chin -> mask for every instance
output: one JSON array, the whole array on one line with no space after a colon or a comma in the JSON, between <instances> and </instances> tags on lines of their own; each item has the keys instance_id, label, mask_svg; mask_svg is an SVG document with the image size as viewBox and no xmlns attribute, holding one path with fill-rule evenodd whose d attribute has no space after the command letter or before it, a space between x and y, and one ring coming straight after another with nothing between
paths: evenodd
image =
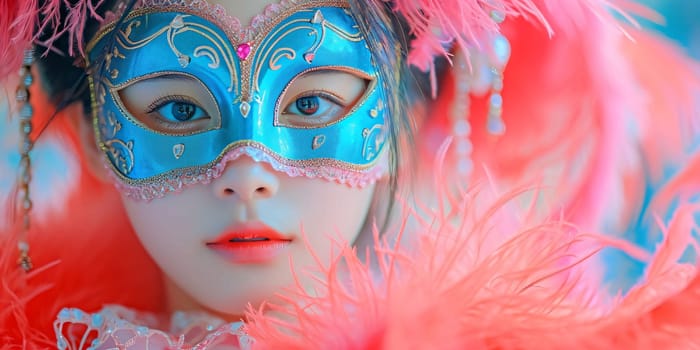
<instances>
[{"instance_id":1,"label":"chin","mask_svg":"<svg viewBox=\"0 0 700 350\"><path fill-rule=\"evenodd\" d=\"M218 296L220 298L209 298L202 304L206 309L215 314L217 314L223 318L239 320L251 308L255 310L260 310L261 306L273 300L274 296L266 297L261 297L262 293L255 294L255 296L251 295L240 295L240 291L235 291L230 294ZM232 297L230 297L235 294L239 294Z\"/></svg>"}]
</instances>

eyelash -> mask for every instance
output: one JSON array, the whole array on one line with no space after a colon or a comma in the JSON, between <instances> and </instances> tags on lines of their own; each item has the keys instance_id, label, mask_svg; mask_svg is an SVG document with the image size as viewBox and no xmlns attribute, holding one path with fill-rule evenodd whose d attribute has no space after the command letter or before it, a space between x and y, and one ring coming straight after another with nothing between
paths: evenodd
<instances>
[{"instance_id":1,"label":"eyelash","mask_svg":"<svg viewBox=\"0 0 700 350\"><path fill-rule=\"evenodd\" d=\"M146 107L146 113L150 114L154 112L168 103L173 102L183 102L192 104L200 108L202 108L198 102L187 96L181 95L169 95L163 96L158 98L153 102Z\"/></svg>"},{"instance_id":2,"label":"eyelash","mask_svg":"<svg viewBox=\"0 0 700 350\"><path fill-rule=\"evenodd\" d=\"M301 98L313 96L317 96L328 100L333 103L345 108L347 107L347 103L342 98L331 92L323 90L313 90L309 91L306 91L290 99L288 106L295 101ZM287 108L285 106L285 111Z\"/></svg>"}]
</instances>

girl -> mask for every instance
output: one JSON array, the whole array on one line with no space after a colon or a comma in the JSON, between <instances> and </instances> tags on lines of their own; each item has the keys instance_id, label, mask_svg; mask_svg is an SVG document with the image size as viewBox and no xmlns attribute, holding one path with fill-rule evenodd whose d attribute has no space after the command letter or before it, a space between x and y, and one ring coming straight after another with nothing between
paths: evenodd
<instances>
[{"instance_id":1,"label":"girl","mask_svg":"<svg viewBox=\"0 0 700 350\"><path fill-rule=\"evenodd\" d=\"M549 6L515 2L450 2L442 5L318 0L282 1L147 1L79 2L61 10L60 4L5 4L8 14L31 14L13 20L9 35L49 47L48 56L37 54L37 69L49 102L64 110L51 124L80 154L70 196L56 200L62 211L34 209L27 175L19 178L20 218L32 218L30 227L11 227L3 237L3 295L2 334L9 344L68 348L307 347L330 348L407 347L504 348L697 346L698 321L668 309L698 302L693 266L675 263L690 242L692 207L681 206L666 233L668 240L649 270L646 283L611 308L593 274L582 275L579 267L605 243L644 258L644 252L583 233L607 227L619 231L642 210L640 188L669 175L655 172L687 157L686 138L688 90L696 84L671 50L635 32L640 47L667 67L662 73L619 53L627 44L602 3ZM544 189L523 202L545 202L571 224L565 225L538 204L524 214L516 194L497 195L492 205L485 191L465 192L466 184L489 180L498 193L537 181ZM421 101L403 62L407 47L395 12L407 23L414 38L407 60L430 74L435 102ZM47 123L25 108L27 98L17 98L23 135L33 141L27 120L38 126ZM443 73L433 65L434 56L455 53L453 69ZM681 179L665 198L693 193L693 183ZM348 245L364 250L374 233L377 244L363 262ZM424 170L437 159L440 182L435 188ZM678 94L667 98L658 81L663 74ZM624 180L643 171L649 163L648 182ZM29 147L25 148L19 167L29 175ZM399 193L401 206L392 205L397 183L411 190ZM412 173L411 160L417 165L414 185L400 177ZM451 133L453 150L436 152ZM421 124L414 139L409 135L411 122ZM35 33L31 13L43 14ZM19 86L30 86L26 68ZM632 203L609 203L626 195ZM546 31L564 32L550 41ZM401 236L409 220L411 237Z\"/></svg>"}]
</instances>

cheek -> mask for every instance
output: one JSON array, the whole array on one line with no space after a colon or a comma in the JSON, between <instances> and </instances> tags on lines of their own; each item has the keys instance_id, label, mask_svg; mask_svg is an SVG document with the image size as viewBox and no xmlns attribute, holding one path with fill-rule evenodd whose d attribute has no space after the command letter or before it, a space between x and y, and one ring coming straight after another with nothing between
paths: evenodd
<instances>
[{"instance_id":1,"label":"cheek","mask_svg":"<svg viewBox=\"0 0 700 350\"><path fill-rule=\"evenodd\" d=\"M124 199L124 206L135 232L143 246L156 261L162 266L164 260L169 260L168 256L175 250L179 250L176 246L181 240L177 239L177 232L172 232L177 229L177 225L169 225L175 221L168 217L164 217L167 212L154 202L152 203L145 203ZM169 245L176 245L172 247Z\"/></svg>"},{"instance_id":2,"label":"cheek","mask_svg":"<svg viewBox=\"0 0 700 350\"><path fill-rule=\"evenodd\" d=\"M318 241L340 240L353 243L359 234L368 215L374 192L374 186L370 186L360 189L334 183L314 181L314 184L305 184L305 186L297 186L296 203L294 207L304 231L312 246L316 246Z\"/></svg>"},{"instance_id":3,"label":"cheek","mask_svg":"<svg viewBox=\"0 0 700 350\"><path fill-rule=\"evenodd\" d=\"M124 199L124 206L128 216L137 234L142 241L147 242L157 239L157 236L170 235L174 229L179 227L173 224L177 221L179 215L173 215L173 213L168 211L169 206L163 204L167 199L156 200L152 202L145 202L135 201L128 199Z\"/></svg>"},{"instance_id":4,"label":"cheek","mask_svg":"<svg viewBox=\"0 0 700 350\"><path fill-rule=\"evenodd\" d=\"M202 215L197 215L197 200L187 200L185 192L176 195L172 195L149 202L135 201L125 197L123 201L127 214L138 237L144 247L161 266L166 265L174 259L182 259L195 254L198 247L198 232L207 232L206 223L196 220Z\"/></svg>"}]
</instances>

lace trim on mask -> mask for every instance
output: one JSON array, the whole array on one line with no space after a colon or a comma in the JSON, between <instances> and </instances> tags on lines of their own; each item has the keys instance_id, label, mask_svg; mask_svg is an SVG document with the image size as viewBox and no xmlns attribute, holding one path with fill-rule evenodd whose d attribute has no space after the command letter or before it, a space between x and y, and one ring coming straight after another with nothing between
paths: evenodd
<instances>
[{"instance_id":1,"label":"lace trim on mask","mask_svg":"<svg viewBox=\"0 0 700 350\"><path fill-rule=\"evenodd\" d=\"M251 23L247 26L242 25L240 19L227 14L225 8L218 4L214 5L202 0L138 0L131 11L140 9L149 8L158 10L183 12L196 15L218 25L222 29L233 38L241 42L251 41L255 34L272 22L287 10L291 9L299 5L337 5L340 1L324 0L282 0L278 3L273 3L266 6L262 13L257 14L251 19ZM102 28L106 25L117 21L123 15L126 5L122 3L113 11L108 11L104 19Z\"/></svg>"},{"instance_id":2,"label":"lace trim on mask","mask_svg":"<svg viewBox=\"0 0 700 350\"><path fill-rule=\"evenodd\" d=\"M176 312L171 319L169 333L155 328L159 325L158 318L151 314L134 311L121 306L111 305L96 313L87 313L77 308L63 308L54 323L54 328L57 340L57 348L61 350L106 349L197 349L202 350L213 349L223 344L236 349L247 350L252 346L252 340L245 332L245 325L241 322L227 324L220 319L204 313L192 313Z\"/></svg>"},{"instance_id":3,"label":"lace trim on mask","mask_svg":"<svg viewBox=\"0 0 700 350\"><path fill-rule=\"evenodd\" d=\"M207 184L222 175L228 163L246 155L257 162L264 162L270 164L274 170L284 173L291 177L299 177L316 178L347 185L352 187L363 188L368 185L373 184L388 172L386 157L386 153L378 159L378 163L368 169L363 171L344 169L329 165L320 159L318 165L303 167L286 164L261 149L249 146L243 146L234 149L227 153L220 161L210 168L200 169L185 169L161 176L154 180L140 184L129 184L117 178L115 182L118 189L131 198L138 200L150 201L154 199L161 198L170 193L177 193L194 184ZM112 168L107 164L110 174L113 174Z\"/></svg>"}]
</instances>

